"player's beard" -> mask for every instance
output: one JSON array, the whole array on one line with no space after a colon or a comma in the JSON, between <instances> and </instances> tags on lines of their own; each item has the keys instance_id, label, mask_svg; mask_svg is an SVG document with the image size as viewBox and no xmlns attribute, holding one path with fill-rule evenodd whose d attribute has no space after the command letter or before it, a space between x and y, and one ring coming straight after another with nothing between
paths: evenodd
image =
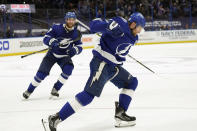
<instances>
[{"instance_id":1,"label":"player's beard","mask_svg":"<svg viewBox=\"0 0 197 131\"><path fill-rule=\"evenodd\" d=\"M66 23L66 27L68 30L72 30L75 24L73 23Z\"/></svg>"}]
</instances>

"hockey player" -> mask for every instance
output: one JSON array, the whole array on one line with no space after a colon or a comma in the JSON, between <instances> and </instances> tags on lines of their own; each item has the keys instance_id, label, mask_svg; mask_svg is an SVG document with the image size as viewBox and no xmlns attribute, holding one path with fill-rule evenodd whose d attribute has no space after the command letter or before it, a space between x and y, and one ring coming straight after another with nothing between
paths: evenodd
<instances>
[{"instance_id":1,"label":"hockey player","mask_svg":"<svg viewBox=\"0 0 197 131\"><path fill-rule=\"evenodd\" d=\"M44 37L43 41L45 45L49 46L50 48L46 55L43 59L41 64L33 80L30 84L27 90L23 93L23 98L28 99L35 89L49 74L51 69L56 62L60 67L61 67L62 71L57 81L54 85L51 92L51 95L55 97L59 97L59 93L58 92L69 77L72 73L74 67L73 63L71 59L74 55L78 55L82 52L81 41L81 33L77 30L76 21L76 16L74 12L67 12L64 18L65 20L65 24L54 24L46 34Z\"/></svg>"},{"instance_id":2,"label":"hockey player","mask_svg":"<svg viewBox=\"0 0 197 131\"><path fill-rule=\"evenodd\" d=\"M140 13L136 12L131 15L128 21L121 17L115 17L107 21L105 21L98 19L93 20L90 24L90 28L93 33L98 32L102 33L99 46L93 50L93 58L90 63L90 75L84 90L76 95L74 100L65 104L59 112L55 114L48 117L48 122L42 120L43 124L47 129L49 126L50 131L56 131L57 126L59 122L63 121L69 117L82 107L87 105L91 103L95 96L99 97L102 91L105 84L110 81L117 87L122 90L119 96L119 102L115 102L115 119L116 121L115 126L118 127L127 126L131 126L135 125L136 119L134 116L130 116L126 114L126 112L132 99L134 92L137 88L138 82L137 78L133 76L126 70L121 66L125 60L125 56L129 53L129 49L136 43L138 39L138 35L145 26L145 20L144 16Z\"/></svg>"}]
</instances>

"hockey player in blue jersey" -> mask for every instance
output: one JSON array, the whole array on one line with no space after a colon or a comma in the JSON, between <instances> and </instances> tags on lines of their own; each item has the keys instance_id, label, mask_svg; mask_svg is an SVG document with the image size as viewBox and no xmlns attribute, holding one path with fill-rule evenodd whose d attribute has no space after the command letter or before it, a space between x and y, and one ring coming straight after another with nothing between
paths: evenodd
<instances>
[{"instance_id":1,"label":"hockey player in blue jersey","mask_svg":"<svg viewBox=\"0 0 197 131\"><path fill-rule=\"evenodd\" d=\"M126 60L125 56L129 53L129 49L136 43L138 39L138 35L145 26L145 19L142 14L137 12L138 13L133 13L130 17L128 21L121 17L115 17L109 20L105 21L98 19L93 20L90 24L90 28L93 33L97 32L101 32L102 34L99 45L93 51L93 58L90 63L90 75L88 80L85 86L84 90L76 95L74 100L65 104L59 112L55 114L48 117L48 122L44 122L44 120L42 120L45 127L49 128L50 131L56 131L57 126L59 122L63 121L79 110L82 107L87 105L91 103L95 96L99 97L102 91L105 84L109 81L122 90L119 96L119 102L115 102L115 122L116 120L115 126L118 127L127 126L131 126L135 125L136 119L134 116L130 116L126 114L126 112L132 99L134 92L137 88L138 82L137 78L131 75L127 70L122 67L123 62Z\"/></svg>"},{"instance_id":2,"label":"hockey player in blue jersey","mask_svg":"<svg viewBox=\"0 0 197 131\"><path fill-rule=\"evenodd\" d=\"M69 77L72 73L74 67L73 63L71 59L74 55L78 55L82 52L81 41L81 35L80 31L77 30L76 21L76 16L74 12L67 12L64 18L65 20L65 24L54 24L46 34L43 40L44 44L50 47L49 51L47 53L43 59L41 64L33 80L30 84L27 90L23 93L23 98L28 99L35 89L45 78L45 77L49 75L51 69L56 62L59 65L62 70L62 72L59 77L57 81L54 85L52 89L51 94L52 96L59 97L59 93L58 92Z\"/></svg>"}]
</instances>

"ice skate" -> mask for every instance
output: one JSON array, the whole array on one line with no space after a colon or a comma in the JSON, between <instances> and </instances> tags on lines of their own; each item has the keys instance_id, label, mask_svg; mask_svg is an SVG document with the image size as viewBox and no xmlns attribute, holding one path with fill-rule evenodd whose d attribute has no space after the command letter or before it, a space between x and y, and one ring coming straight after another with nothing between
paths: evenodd
<instances>
[{"instance_id":1,"label":"ice skate","mask_svg":"<svg viewBox=\"0 0 197 131\"><path fill-rule=\"evenodd\" d=\"M123 127L132 126L136 125L136 117L132 116L128 116L125 112L125 110L121 107L120 107L118 102L115 102L115 127Z\"/></svg>"},{"instance_id":2,"label":"ice skate","mask_svg":"<svg viewBox=\"0 0 197 131\"><path fill-rule=\"evenodd\" d=\"M42 119L42 124L43 126L45 131L56 131L57 130L57 126L61 121L61 120L58 113L57 114L51 115L47 118L49 119L47 120Z\"/></svg>"},{"instance_id":3,"label":"ice skate","mask_svg":"<svg viewBox=\"0 0 197 131\"><path fill-rule=\"evenodd\" d=\"M26 99L28 99L31 94L30 92L26 91L23 93L23 97Z\"/></svg>"},{"instance_id":4,"label":"ice skate","mask_svg":"<svg viewBox=\"0 0 197 131\"><path fill-rule=\"evenodd\" d=\"M54 99L54 100L58 98L59 98L59 94L57 90L54 88L52 88L51 95L49 99Z\"/></svg>"}]
</instances>

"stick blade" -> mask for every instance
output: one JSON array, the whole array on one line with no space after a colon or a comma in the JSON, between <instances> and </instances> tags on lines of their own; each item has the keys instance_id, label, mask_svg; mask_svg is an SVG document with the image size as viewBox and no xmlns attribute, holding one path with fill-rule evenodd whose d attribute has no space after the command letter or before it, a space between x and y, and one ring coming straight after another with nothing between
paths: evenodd
<instances>
[{"instance_id":1,"label":"stick blade","mask_svg":"<svg viewBox=\"0 0 197 131\"><path fill-rule=\"evenodd\" d=\"M42 125L44 129L44 131L50 131L48 124L49 124L48 121L47 121L43 119L41 120L42 124Z\"/></svg>"}]
</instances>

